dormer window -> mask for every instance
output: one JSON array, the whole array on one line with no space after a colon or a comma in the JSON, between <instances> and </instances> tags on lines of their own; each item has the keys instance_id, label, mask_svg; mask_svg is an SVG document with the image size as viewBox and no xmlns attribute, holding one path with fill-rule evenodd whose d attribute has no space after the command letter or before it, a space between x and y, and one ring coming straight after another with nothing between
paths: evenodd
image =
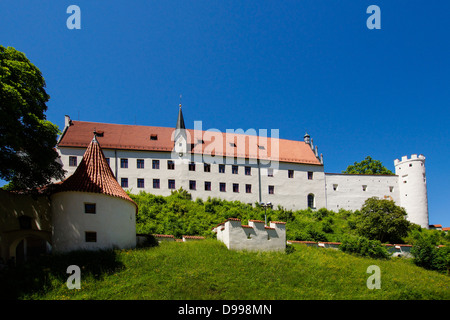
<instances>
[{"instance_id":1,"label":"dormer window","mask_svg":"<svg viewBox=\"0 0 450 320\"><path fill-rule=\"evenodd\" d=\"M150 140L158 140L158 135L156 134L151 134L150 136Z\"/></svg>"}]
</instances>

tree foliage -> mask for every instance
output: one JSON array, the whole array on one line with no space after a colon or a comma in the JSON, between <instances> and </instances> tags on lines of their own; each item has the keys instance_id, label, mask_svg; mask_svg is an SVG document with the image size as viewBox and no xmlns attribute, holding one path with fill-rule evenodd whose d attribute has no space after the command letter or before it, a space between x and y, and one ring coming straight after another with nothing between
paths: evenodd
<instances>
[{"instance_id":1,"label":"tree foliage","mask_svg":"<svg viewBox=\"0 0 450 320\"><path fill-rule=\"evenodd\" d=\"M59 179L63 177L64 172L60 163L56 161L58 154L54 149L59 131L58 127L46 119L45 112L47 108L46 104L50 97L45 90L45 81L39 69L29 61L25 55L11 47L0 46L0 158L0 178L10 182L9 187L13 189L30 190L48 183L54 178Z\"/></svg>"},{"instance_id":2,"label":"tree foliage","mask_svg":"<svg viewBox=\"0 0 450 320\"><path fill-rule=\"evenodd\" d=\"M395 205L394 201L374 197L367 199L361 209L356 225L356 227L358 234L372 240L378 240L384 243L401 243L403 237L407 236L411 223L406 218L406 212L404 208Z\"/></svg>"},{"instance_id":3,"label":"tree foliage","mask_svg":"<svg viewBox=\"0 0 450 320\"><path fill-rule=\"evenodd\" d=\"M377 175L395 175L393 173L382 165L381 161L372 159L369 155L365 159L360 162L356 162L352 165L348 166L346 170L341 172L347 174L354 174Z\"/></svg>"}]
</instances>

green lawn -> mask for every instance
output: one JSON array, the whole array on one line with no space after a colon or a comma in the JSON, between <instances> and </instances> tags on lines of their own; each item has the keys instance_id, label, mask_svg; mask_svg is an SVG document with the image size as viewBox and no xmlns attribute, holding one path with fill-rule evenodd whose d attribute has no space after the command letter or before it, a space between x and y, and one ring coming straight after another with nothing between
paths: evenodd
<instances>
[{"instance_id":1,"label":"green lawn","mask_svg":"<svg viewBox=\"0 0 450 320\"><path fill-rule=\"evenodd\" d=\"M450 299L450 277L434 271L429 271L416 266L409 260L401 259L379 260L357 257L332 249L314 248L295 244L295 251L290 254L278 252L244 252L230 251L216 239L184 243L162 243L159 247L101 253L97 256L93 253L87 253L49 258L39 266L17 271L16 277L23 277L22 282L13 282L13 276L9 277L10 285L22 286L21 291L17 290L17 296L22 299L200 299L367 299ZM69 290L66 285L67 274L65 268L70 264L78 264L81 268L81 290ZM366 272L369 265L378 265L381 270L381 289L367 289L366 282L369 276Z\"/></svg>"}]
</instances>

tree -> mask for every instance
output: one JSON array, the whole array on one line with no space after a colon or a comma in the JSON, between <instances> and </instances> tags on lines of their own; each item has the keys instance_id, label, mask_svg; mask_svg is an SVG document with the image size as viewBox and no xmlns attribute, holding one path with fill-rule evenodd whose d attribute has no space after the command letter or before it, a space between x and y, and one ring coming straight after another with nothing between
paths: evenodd
<instances>
[{"instance_id":1,"label":"tree","mask_svg":"<svg viewBox=\"0 0 450 320\"><path fill-rule=\"evenodd\" d=\"M352 165L348 166L346 170L341 172L348 174L355 174L378 175L395 175L393 173L382 165L381 161L372 159L369 155L364 160L358 163L356 162Z\"/></svg>"},{"instance_id":2,"label":"tree","mask_svg":"<svg viewBox=\"0 0 450 320\"><path fill-rule=\"evenodd\" d=\"M358 234L372 240L378 240L382 242L397 243L401 243L403 237L405 237L410 229L411 223L406 218L407 213L404 208L398 206L391 200L379 199L375 197L367 199L362 207L356 223L356 230Z\"/></svg>"},{"instance_id":3,"label":"tree","mask_svg":"<svg viewBox=\"0 0 450 320\"><path fill-rule=\"evenodd\" d=\"M48 121L44 113L47 109L46 103L50 98L45 89L45 81L39 69L29 61L24 54L11 47L6 48L0 45L0 170L0 178L10 182L9 189L31 190L49 183L52 178L61 179L65 176L61 164L57 160L58 155L54 147L57 142L57 136L60 132L57 126Z\"/></svg>"}]
</instances>

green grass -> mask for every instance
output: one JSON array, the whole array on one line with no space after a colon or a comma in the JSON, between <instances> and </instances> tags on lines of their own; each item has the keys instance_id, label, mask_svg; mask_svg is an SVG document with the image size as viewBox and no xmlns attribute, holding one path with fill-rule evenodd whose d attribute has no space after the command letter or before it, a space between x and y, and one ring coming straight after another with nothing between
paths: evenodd
<instances>
[{"instance_id":1,"label":"green grass","mask_svg":"<svg viewBox=\"0 0 450 320\"><path fill-rule=\"evenodd\" d=\"M39 272L28 270L28 282L24 280L23 288L18 291L18 299L184 299L250 299L385 299L450 299L450 277L436 272L417 267L409 260L403 259L379 260L357 257L335 250L295 245L295 251L289 255L283 252L258 252L230 251L221 243L214 239L194 242L180 243L163 243L159 246L150 248L99 253L103 262L97 261L93 253L80 254L75 258L71 256L53 257L40 267ZM81 290L69 290L66 285L68 274L64 273L68 264L78 264L82 267ZM370 265L378 265L381 270L381 289L367 289L366 282L369 275L365 272Z\"/></svg>"}]
</instances>

